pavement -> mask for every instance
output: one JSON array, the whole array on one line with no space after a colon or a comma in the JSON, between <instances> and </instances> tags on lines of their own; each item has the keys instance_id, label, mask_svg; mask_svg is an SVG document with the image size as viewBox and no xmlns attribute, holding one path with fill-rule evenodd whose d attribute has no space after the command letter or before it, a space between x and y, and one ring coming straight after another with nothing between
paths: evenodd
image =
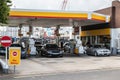
<instances>
[{"instance_id":1,"label":"pavement","mask_svg":"<svg viewBox=\"0 0 120 80\"><path fill-rule=\"evenodd\" d=\"M84 71L94 70L111 69L120 69L120 56L118 55L116 56L110 56L102 57L86 56L67 56L60 58L48 58L44 57L44 58L42 57L38 58L32 57L27 59L23 59L21 60L21 64L17 66L16 65L16 70L14 74L14 67L12 66L9 67L9 74L7 75L20 76L37 75L39 74L40 75L52 74L63 73L75 72Z\"/></svg>"},{"instance_id":2,"label":"pavement","mask_svg":"<svg viewBox=\"0 0 120 80\"><path fill-rule=\"evenodd\" d=\"M9 77L1 77L0 80L120 80L119 73L120 75L120 69L116 69L114 70L99 70L97 71L98 70L94 71L78 72L74 72L68 73L63 73L52 75L39 75L27 76L23 76L13 77L15 76Z\"/></svg>"}]
</instances>

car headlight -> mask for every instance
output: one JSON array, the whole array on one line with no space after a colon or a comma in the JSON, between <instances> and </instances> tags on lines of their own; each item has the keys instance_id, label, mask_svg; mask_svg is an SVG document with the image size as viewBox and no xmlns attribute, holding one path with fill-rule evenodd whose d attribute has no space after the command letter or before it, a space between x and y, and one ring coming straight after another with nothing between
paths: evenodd
<instances>
[{"instance_id":1,"label":"car headlight","mask_svg":"<svg viewBox=\"0 0 120 80\"><path fill-rule=\"evenodd\" d=\"M112 52L108 50L107 52L111 53Z\"/></svg>"},{"instance_id":2,"label":"car headlight","mask_svg":"<svg viewBox=\"0 0 120 80\"><path fill-rule=\"evenodd\" d=\"M22 51L22 54L25 54L25 51Z\"/></svg>"},{"instance_id":3,"label":"car headlight","mask_svg":"<svg viewBox=\"0 0 120 80\"><path fill-rule=\"evenodd\" d=\"M102 51L97 51L97 53L100 53Z\"/></svg>"},{"instance_id":4,"label":"car headlight","mask_svg":"<svg viewBox=\"0 0 120 80\"><path fill-rule=\"evenodd\" d=\"M118 52L120 52L120 49L118 49Z\"/></svg>"},{"instance_id":5,"label":"car headlight","mask_svg":"<svg viewBox=\"0 0 120 80\"><path fill-rule=\"evenodd\" d=\"M99 53L103 53L103 51L101 50L96 51Z\"/></svg>"},{"instance_id":6,"label":"car headlight","mask_svg":"<svg viewBox=\"0 0 120 80\"><path fill-rule=\"evenodd\" d=\"M65 51L60 51L60 53L63 53Z\"/></svg>"},{"instance_id":7,"label":"car headlight","mask_svg":"<svg viewBox=\"0 0 120 80\"><path fill-rule=\"evenodd\" d=\"M1 50L0 52L3 53L4 53L6 52Z\"/></svg>"},{"instance_id":8,"label":"car headlight","mask_svg":"<svg viewBox=\"0 0 120 80\"><path fill-rule=\"evenodd\" d=\"M53 53L51 51L47 51L47 53Z\"/></svg>"}]
</instances>

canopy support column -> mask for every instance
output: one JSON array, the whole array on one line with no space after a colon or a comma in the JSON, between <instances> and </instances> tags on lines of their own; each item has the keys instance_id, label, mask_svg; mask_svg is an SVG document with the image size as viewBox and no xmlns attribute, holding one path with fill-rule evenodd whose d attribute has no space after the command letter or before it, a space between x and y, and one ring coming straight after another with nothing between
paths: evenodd
<instances>
[{"instance_id":1,"label":"canopy support column","mask_svg":"<svg viewBox=\"0 0 120 80\"><path fill-rule=\"evenodd\" d=\"M31 25L29 25L29 36L30 38L33 33L33 26Z\"/></svg>"},{"instance_id":2,"label":"canopy support column","mask_svg":"<svg viewBox=\"0 0 120 80\"><path fill-rule=\"evenodd\" d=\"M23 37L22 30L21 30L23 26L22 24L19 24L18 36L21 38L22 35Z\"/></svg>"},{"instance_id":3,"label":"canopy support column","mask_svg":"<svg viewBox=\"0 0 120 80\"><path fill-rule=\"evenodd\" d=\"M56 38L57 36L56 41L56 42L59 47L59 40L60 34L59 33L60 25L57 25L55 32Z\"/></svg>"}]
</instances>

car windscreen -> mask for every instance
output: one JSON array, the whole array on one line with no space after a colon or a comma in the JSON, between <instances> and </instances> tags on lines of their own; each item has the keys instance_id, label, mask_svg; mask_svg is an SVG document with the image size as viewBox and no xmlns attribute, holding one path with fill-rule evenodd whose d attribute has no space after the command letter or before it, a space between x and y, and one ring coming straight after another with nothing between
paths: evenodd
<instances>
[{"instance_id":1,"label":"car windscreen","mask_svg":"<svg viewBox=\"0 0 120 80\"><path fill-rule=\"evenodd\" d=\"M35 42L35 44L41 44L41 42Z\"/></svg>"},{"instance_id":2,"label":"car windscreen","mask_svg":"<svg viewBox=\"0 0 120 80\"><path fill-rule=\"evenodd\" d=\"M47 44L46 47L46 48L50 49L48 48L57 48L59 47L55 44Z\"/></svg>"},{"instance_id":3,"label":"car windscreen","mask_svg":"<svg viewBox=\"0 0 120 80\"><path fill-rule=\"evenodd\" d=\"M103 46L99 45L94 45L94 48L101 48Z\"/></svg>"},{"instance_id":4,"label":"car windscreen","mask_svg":"<svg viewBox=\"0 0 120 80\"><path fill-rule=\"evenodd\" d=\"M42 42L42 39L36 39L36 42Z\"/></svg>"}]
</instances>

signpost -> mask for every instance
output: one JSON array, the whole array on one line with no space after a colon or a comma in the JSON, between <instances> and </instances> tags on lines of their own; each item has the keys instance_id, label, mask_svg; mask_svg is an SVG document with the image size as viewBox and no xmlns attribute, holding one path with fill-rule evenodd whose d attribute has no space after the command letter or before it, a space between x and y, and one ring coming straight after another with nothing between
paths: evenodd
<instances>
[{"instance_id":1,"label":"signpost","mask_svg":"<svg viewBox=\"0 0 120 80\"><path fill-rule=\"evenodd\" d=\"M14 74L15 72L15 66L20 64L21 54L21 48L19 47L10 47L9 50L9 65L13 65L14 67Z\"/></svg>"},{"instance_id":2,"label":"signpost","mask_svg":"<svg viewBox=\"0 0 120 80\"><path fill-rule=\"evenodd\" d=\"M9 47L12 43L12 39L8 36L3 36L0 41L1 45L6 48L6 64L7 62L7 47ZM6 66L7 68L7 65Z\"/></svg>"},{"instance_id":3,"label":"signpost","mask_svg":"<svg viewBox=\"0 0 120 80\"><path fill-rule=\"evenodd\" d=\"M20 63L21 52L21 48L19 47L10 47L9 50L9 65L19 65Z\"/></svg>"}]
</instances>

